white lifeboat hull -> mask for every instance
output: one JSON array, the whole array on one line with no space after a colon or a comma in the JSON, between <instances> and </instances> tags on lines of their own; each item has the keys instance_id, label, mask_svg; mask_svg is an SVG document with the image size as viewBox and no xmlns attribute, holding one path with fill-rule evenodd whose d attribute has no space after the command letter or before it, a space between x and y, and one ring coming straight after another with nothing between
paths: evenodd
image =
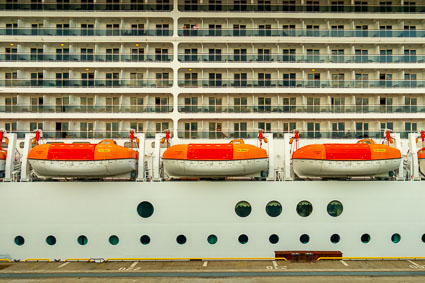
<instances>
[{"instance_id":1,"label":"white lifeboat hull","mask_svg":"<svg viewBox=\"0 0 425 283\"><path fill-rule=\"evenodd\" d=\"M401 159L370 160L358 161L321 160L302 159L293 159L293 169L296 175L301 178L312 177L345 177L368 176L388 176L389 172L399 168Z\"/></svg>"},{"instance_id":2,"label":"white lifeboat hull","mask_svg":"<svg viewBox=\"0 0 425 283\"><path fill-rule=\"evenodd\" d=\"M422 174L425 174L425 159L421 158L420 160L419 158L419 169Z\"/></svg>"},{"instance_id":3,"label":"white lifeboat hull","mask_svg":"<svg viewBox=\"0 0 425 283\"><path fill-rule=\"evenodd\" d=\"M29 161L34 171L38 176L47 177L111 177L126 174L136 170L137 162L135 159L123 159L107 160L85 161L71 161L49 160L40 160L30 159Z\"/></svg>"},{"instance_id":4,"label":"white lifeboat hull","mask_svg":"<svg viewBox=\"0 0 425 283\"><path fill-rule=\"evenodd\" d=\"M267 172L268 168L268 158L263 158L261 159L231 160L210 161L194 160L181 160L163 159L164 170L169 177L228 177L244 176L255 177L261 177L261 171Z\"/></svg>"}]
</instances>

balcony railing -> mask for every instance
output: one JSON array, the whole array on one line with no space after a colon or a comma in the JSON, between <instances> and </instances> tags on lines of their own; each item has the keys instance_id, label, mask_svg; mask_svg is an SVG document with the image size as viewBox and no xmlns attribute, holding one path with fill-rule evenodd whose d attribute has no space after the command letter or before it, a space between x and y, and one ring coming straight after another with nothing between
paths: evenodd
<instances>
[{"instance_id":1,"label":"balcony railing","mask_svg":"<svg viewBox=\"0 0 425 283\"><path fill-rule=\"evenodd\" d=\"M143 106L133 105L107 106L108 105L100 106L86 106L82 105L78 106L70 105L38 105L0 105L0 112L15 113L168 113L173 111L173 105L141 105Z\"/></svg>"},{"instance_id":2,"label":"balcony railing","mask_svg":"<svg viewBox=\"0 0 425 283\"><path fill-rule=\"evenodd\" d=\"M46 53L42 54L20 53L0 53L0 62L13 62L17 61L34 62L44 62L42 61L51 62L169 62L173 60L173 55L169 55L161 54L160 55L154 54L138 55L140 54L66 54Z\"/></svg>"},{"instance_id":3,"label":"balcony railing","mask_svg":"<svg viewBox=\"0 0 425 283\"><path fill-rule=\"evenodd\" d=\"M387 37L410 38L425 37L425 30L327 30L305 29L295 29L291 30L277 29L266 29L251 28L247 29L179 29L178 34L179 36L192 37L325 37L323 38L332 37L375 37L380 38Z\"/></svg>"},{"instance_id":4,"label":"balcony railing","mask_svg":"<svg viewBox=\"0 0 425 283\"><path fill-rule=\"evenodd\" d=\"M0 87L7 87L39 88L47 88L51 87L56 88L142 88L151 87L153 88L170 87L172 86L172 80L159 80L151 79L135 80L125 79L121 80L117 79L106 80L96 79L92 80L70 79L55 80L43 79L36 80L26 79L16 79L12 80L0 80Z\"/></svg>"},{"instance_id":5,"label":"balcony railing","mask_svg":"<svg viewBox=\"0 0 425 283\"><path fill-rule=\"evenodd\" d=\"M244 105L242 106L213 106L179 106L179 112L186 113L425 113L425 105L367 105L363 106L355 105L301 105L297 106L293 105L273 105L251 106Z\"/></svg>"},{"instance_id":6,"label":"balcony railing","mask_svg":"<svg viewBox=\"0 0 425 283\"><path fill-rule=\"evenodd\" d=\"M348 80L290 80L219 80L179 80L179 87L194 87L217 88L227 87L256 88L425 88L425 80Z\"/></svg>"},{"instance_id":7,"label":"balcony railing","mask_svg":"<svg viewBox=\"0 0 425 283\"><path fill-rule=\"evenodd\" d=\"M129 139L129 131L70 131L51 131L47 130L43 132L43 138L46 139L95 139L114 138ZM10 131L16 133L18 138L24 138L26 133L29 133L29 131ZM155 132L149 131L144 133L147 138L155 138Z\"/></svg>"},{"instance_id":8,"label":"balcony railing","mask_svg":"<svg viewBox=\"0 0 425 283\"><path fill-rule=\"evenodd\" d=\"M12 29L6 28L0 28L0 36L56 36L173 36L173 29L92 29L70 28L56 29L58 28L16 28Z\"/></svg>"},{"instance_id":9,"label":"balcony railing","mask_svg":"<svg viewBox=\"0 0 425 283\"><path fill-rule=\"evenodd\" d=\"M301 55L271 54L193 54L179 54L178 58L180 62L216 62L257 63L271 63L275 62L292 63L367 63L425 63L425 55L313 55L305 54Z\"/></svg>"},{"instance_id":10,"label":"balcony railing","mask_svg":"<svg viewBox=\"0 0 425 283\"><path fill-rule=\"evenodd\" d=\"M265 12L303 12L326 13L425 13L425 6L407 5L294 5L288 4L284 5L280 4L244 4L236 3L234 4L183 4L179 5L179 10L186 12L197 12L201 11L208 12L254 12L258 13Z\"/></svg>"},{"instance_id":11,"label":"balcony railing","mask_svg":"<svg viewBox=\"0 0 425 283\"><path fill-rule=\"evenodd\" d=\"M174 8L172 4L152 3L105 3L100 2L92 3L26 3L22 3L4 2L0 4L0 10L12 11L15 10L42 11L73 11L96 12L124 11L129 11L133 12L136 11L141 12L145 11L149 12L156 11L170 11Z\"/></svg>"}]
</instances>

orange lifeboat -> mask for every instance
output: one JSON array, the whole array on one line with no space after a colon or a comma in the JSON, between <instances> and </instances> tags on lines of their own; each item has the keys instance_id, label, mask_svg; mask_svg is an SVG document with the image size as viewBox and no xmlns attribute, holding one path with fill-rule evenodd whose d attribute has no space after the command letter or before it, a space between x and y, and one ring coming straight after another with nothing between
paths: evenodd
<instances>
[{"instance_id":1,"label":"orange lifeboat","mask_svg":"<svg viewBox=\"0 0 425 283\"><path fill-rule=\"evenodd\" d=\"M422 147L418 152L417 154L419 163L419 169L422 174L425 174L425 147Z\"/></svg>"},{"instance_id":2,"label":"orange lifeboat","mask_svg":"<svg viewBox=\"0 0 425 283\"><path fill-rule=\"evenodd\" d=\"M210 178L219 177L246 176L253 177L261 176L261 173L268 171L268 158L266 150L253 145L245 144L243 140L233 140L227 144L183 144L172 146L165 151L162 157L165 172L171 177L208 177Z\"/></svg>"},{"instance_id":3,"label":"orange lifeboat","mask_svg":"<svg viewBox=\"0 0 425 283\"><path fill-rule=\"evenodd\" d=\"M337 177L374 176L386 176L399 167L401 160L401 153L398 149L382 144L376 144L370 139L361 140L355 144L314 144L305 146L294 152L292 157L294 173L301 178L310 177Z\"/></svg>"},{"instance_id":4,"label":"orange lifeboat","mask_svg":"<svg viewBox=\"0 0 425 283\"><path fill-rule=\"evenodd\" d=\"M87 144L83 143L63 144L46 144L38 145L31 149L28 155L28 159L34 171L38 176L49 177L112 177L130 173L136 170L136 165L138 156L138 152L116 144L114 140L103 140L98 144Z\"/></svg>"}]
</instances>

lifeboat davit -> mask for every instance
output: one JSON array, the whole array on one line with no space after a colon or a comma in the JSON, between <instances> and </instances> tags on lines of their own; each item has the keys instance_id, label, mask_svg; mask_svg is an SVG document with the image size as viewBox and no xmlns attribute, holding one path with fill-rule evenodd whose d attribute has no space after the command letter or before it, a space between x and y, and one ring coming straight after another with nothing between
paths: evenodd
<instances>
[{"instance_id":1,"label":"lifeboat davit","mask_svg":"<svg viewBox=\"0 0 425 283\"><path fill-rule=\"evenodd\" d=\"M401 158L401 153L398 149L382 144L376 144L370 139L361 140L355 144L314 144L305 146L295 151L292 157L294 171L297 176L302 178L311 177L333 177L337 178L363 176L387 176L400 166Z\"/></svg>"},{"instance_id":2,"label":"lifeboat davit","mask_svg":"<svg viewBox=\"0 0 425 283\"><path fill-rule=\"evenodd\" d=\"M87 144L83 143L63 144L46 144L38 145L31 149L28 155L28 159L34 171L38 176L47 177L92 177L111 177L123 175L135 171L138 157L138 152L133 150L116 144L114 140L103 140L98 144Z\"/></svg>"},{"instance_id":3,"label":"lifeboat davit","mask_svg":"<svg viewBox=\"0 0 425 283\"><path fill-rule=\"evenodd\" d=\"M5 171L5 167L7 154L7 150L3 149L0 148L0 172L5 172L3 171ZM2 174L0 173L0 174L1 176Z\"/></svg>"},{"instance_id":4,"label":"lifeboat davit","mask_svg":"<svg viewBox=\"0 0 425 283\"><path fill-rule=\"evenodd\" d=\"M245 144L243 140L233 140L227 144L185 144L175 145L167 149L164 153L162 157L165 172L171 177L193 177L197 178L201 177L205 178L246 176L255 177L263 175L268 171L268 158L266 150L253 145Z\"/></svg>"}]
</instances>

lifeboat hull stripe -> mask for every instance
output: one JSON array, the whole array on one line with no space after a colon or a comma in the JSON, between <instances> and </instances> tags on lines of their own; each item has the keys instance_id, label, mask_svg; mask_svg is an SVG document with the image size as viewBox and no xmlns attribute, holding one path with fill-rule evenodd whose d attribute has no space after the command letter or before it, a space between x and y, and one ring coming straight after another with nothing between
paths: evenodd
<instances>
[{"instance_id":1,"label":"lifeboat hull stripe","mask_svg":"<svg viewBox=\"0 0 425 283\"><path fill-rule=\"evenodd\" d=\"M374 159L367 159L369 160L361 159L322 159L316 158L318 159L312 158L292 158L292 160L312 160L329 161L363 161L361 162L367 161L371 161L388 160L394 160L401 159L400 157L398 158L392 158Z\"/></svg>"},{"instance_id":2,"label":"lifeboat hull stripe","mask_svg":"<svg viewBox=\"0 0 425 283\"><path fill-rule=\"evenodd\" d=\"M81 159L77 160L71 159L42 159L32 158L28 158L28 160L35 160L52 161L79 161L83 162L94 161L102 161L119 160L123 160L132 159L136 160L136 158L121 158L103 159L95 159L97 160L91 159Z\"/></svg>"},{"instance_id":3,"label":"lifeboat hull stripe","mask_svg":"<svg viewBox=\"0 0 425 283\"><path fill-rule=\"evenodd\" d=\"M184 159L166 158L161 158L164 160L174 160L191 161L232 161L249 160L267 159L269 158L252 158L234 159L227 160L217 159Z\"/></svg>"}]
</instances>

